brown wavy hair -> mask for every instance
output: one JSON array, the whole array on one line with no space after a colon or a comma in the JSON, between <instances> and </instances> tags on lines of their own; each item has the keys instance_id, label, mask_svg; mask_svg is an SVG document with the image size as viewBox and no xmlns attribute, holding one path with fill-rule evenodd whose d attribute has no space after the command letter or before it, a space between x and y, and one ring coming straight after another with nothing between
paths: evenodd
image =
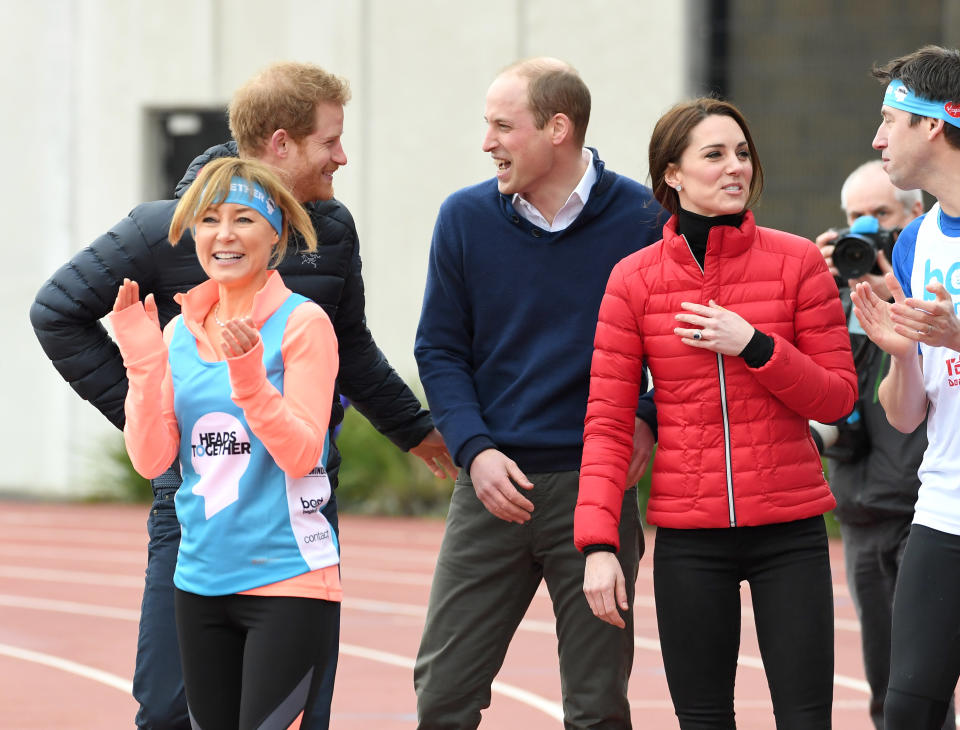
<instances>
[{"instance_id":1,"label":"brown wavy hair","mask_svg":"<svg viewBox=\"0 0 960 730\"><path fill-rule=\"evenodd\" d=\"M689 145L692 130L708 116L718 115L730 117L737 123L744 135L749 149L753 173L746 207L750 208L759 200L763 187L763 169L746 120L741 112L730 102L715 98L702 97L679 103L666 112L657 122L650 140L648 154L651 185L654 195L664 208L672 214L676 214L679 208L678 192L666 183L665 176L670 164L679 165L680 158Z\"/></svg>"}]
</instances>

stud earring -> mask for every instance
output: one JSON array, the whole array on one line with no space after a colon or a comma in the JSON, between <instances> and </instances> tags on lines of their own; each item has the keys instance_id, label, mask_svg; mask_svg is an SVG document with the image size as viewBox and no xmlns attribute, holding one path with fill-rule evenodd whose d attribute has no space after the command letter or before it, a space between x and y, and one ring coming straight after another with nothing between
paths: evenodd
<instances>
[{"instance_id":1,"label":"stud earring","mask_svg":"<svg viewBox=\"0 0 960 730\"><path fill-rule=\"evenodd\" d=\"M679 192L682 190L682 186L681 184L677 184L676 189L677 192Z\"/></svg>"}]
</instances>

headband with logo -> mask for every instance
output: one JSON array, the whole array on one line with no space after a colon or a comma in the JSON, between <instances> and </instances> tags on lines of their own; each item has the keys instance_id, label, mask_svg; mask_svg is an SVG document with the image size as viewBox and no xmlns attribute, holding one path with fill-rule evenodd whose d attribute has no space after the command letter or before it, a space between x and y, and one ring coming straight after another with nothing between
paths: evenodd
<instances>
[{"instance_id":1,"label":"headband with logo","mask_svg":"<svg viewBox=\"0 0 960 730\"><path fill-rule=\"evenodd\" d=\"M914 93L900 80L892 80L886 89L883 104L898 109L922 116L940 119L956 127L960 127L960 103L949 101L932 101L919 96Z\"/></svg>"},{"instance_id":2,"label":"headband with logo","mask_svg":"<svg viewBox=\"0 0 960 730\"><path fill-rule=\"evenodd\" d=\"M254 182L234 176L230 184L230 192L225 199L216 203L232 203L245 206L253 209L260 213L274 229L278 235L282 235L282 227L283 217L282 212L271 197L267 195L263 187Z\"/></svg>"}]
</instances>

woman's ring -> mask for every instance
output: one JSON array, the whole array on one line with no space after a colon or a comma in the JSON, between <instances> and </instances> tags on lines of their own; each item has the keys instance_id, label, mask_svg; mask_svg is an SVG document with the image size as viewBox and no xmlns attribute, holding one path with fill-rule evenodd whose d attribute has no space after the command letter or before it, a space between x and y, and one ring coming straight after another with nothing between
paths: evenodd
<instances>
[{"instance_id":1,"label":"woman's ring","mask_svg":"<svg viewBox=\"0 0 960 730\"><path fill-rule=\"evenodd\" d=\"M693 335L692 336L694 340L701 340L702 336L700 331L695 331Z\"/></svg>"}]
</instances>

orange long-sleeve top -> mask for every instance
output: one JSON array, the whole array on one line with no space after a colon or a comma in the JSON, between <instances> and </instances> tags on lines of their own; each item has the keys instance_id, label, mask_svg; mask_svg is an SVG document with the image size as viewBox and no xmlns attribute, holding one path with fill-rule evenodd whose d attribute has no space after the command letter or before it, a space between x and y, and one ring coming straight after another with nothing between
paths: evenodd
<instances>
[{"instance_id":1,"label":"orange long-sleeve top","mask_svg":"<svg viewBox=\"0 0 960 730\"><path fill-rule=\"evenodd\" d=\"M311 301L296 307L289 317L281 345L284 368L283 394L268 381L263 361L262 340L242 356L226 358L234 403L243 410L246 422L280 468L292 477L305 476L321 461L338 367L337 343L332 325L324 310ZM220 299L217 282L210 280L177 297L183 313L169 322L162 333L140 303L109 315L127 372L130 387L125 401L124 439L134 468L144 477L153 478L167 470L179 454L180 431L174 410L174 388L166 351L180 318L195 338L200 358L212 362L221 358L204 330L203 321ZM298 596L340 601L342 595L338 564L250 590L246 594ZM251 317L258 330L291 294L276 271L271 271L264 286L255 294Z\"/></svg>"}]
</instances>

